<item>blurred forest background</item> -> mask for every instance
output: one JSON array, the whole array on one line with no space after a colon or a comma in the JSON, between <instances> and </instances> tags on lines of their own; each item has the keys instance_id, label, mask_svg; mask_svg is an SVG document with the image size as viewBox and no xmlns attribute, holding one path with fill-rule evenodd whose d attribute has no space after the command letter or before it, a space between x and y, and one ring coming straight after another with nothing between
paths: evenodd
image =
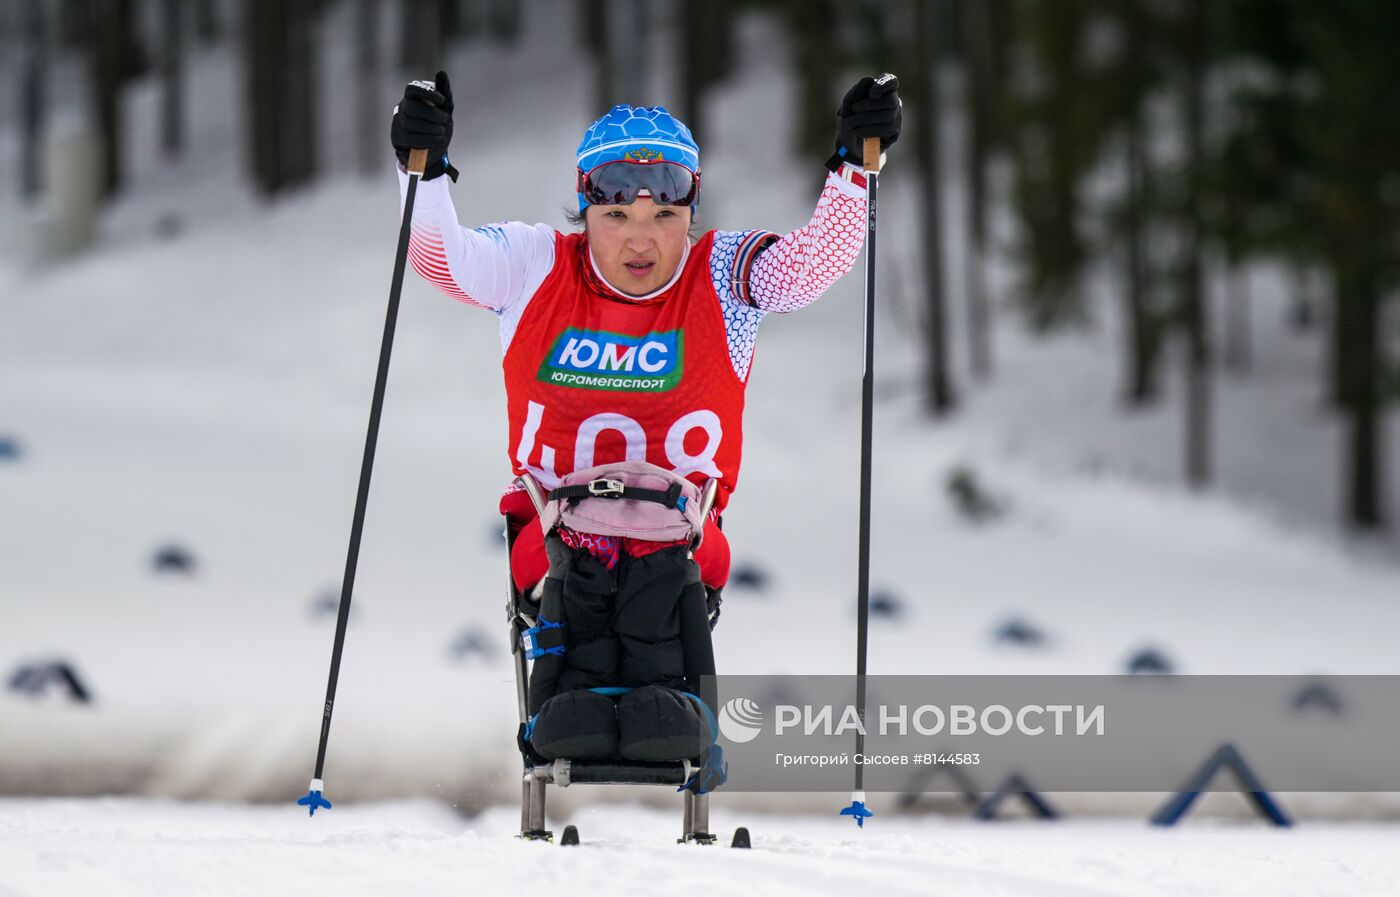
<instances>
[{"instance_id":1,"label":"blurred forest background","mask_svg":"<svg viewBox=\"0 0 1400 897\"><path fill-rule=\"evenodd\" d=\"M999 376L993 333L1013 320L1040 333L1082 326L1096 314L1088 281L1110 283L1125 326L1114 332L1125 414L1180 398L1180 480L1197 488L1213 483L1221 379L1268 377L1255 363L1250 311L1261 265L1286 271L1288 327L1324 347L1315 395L1343 424L1342 471L1319 459L1317 477L1343 477L1342 522L1363 532L1387 527L1385 411L1400 385L1389 351L1400 259L1400 52L1400 4L1367 0L955 0L578 0L578 43L590 53L596 110L636 97L632 87L658 69L671 67L678 94L669 104L706 143L706 97L741 70L734 28L743 15L761 15L782 23L788 45L772 49L788 61L800 105L786 151L817 163L830 152L836 105L853 72L895 70L905 102L905 129L889 179L918 195L919 324L926 346L919 388L931 416L949 415L977 400L977 387ZM80 252L103 205L127 190L124 97L136 84L158 84L160 151L173 162L187 152L187 67L200 53L235 52L242 61L241 105L226 111L240 122L247 189L272 200L329 174L317 146L327 92L354 92L358 166L366 178L383 178L386 149L386 79L430 76L452 50L480 41L509 46L527 25L549 25L567 0L521 4L504 0L8 0L0 6L1 69L20 152L2 195L60 208L66 252ZM332 13L354 17L356 84L328 85L321 74L325 18ZM993 290L988 275L996 214L1012 222L1005 253L1015 274L1013 288ZM51 126L63 110L80 112L86 138ZM951 206L941 193L956 182L967 201Z\"/></svg>"}]
</instances>

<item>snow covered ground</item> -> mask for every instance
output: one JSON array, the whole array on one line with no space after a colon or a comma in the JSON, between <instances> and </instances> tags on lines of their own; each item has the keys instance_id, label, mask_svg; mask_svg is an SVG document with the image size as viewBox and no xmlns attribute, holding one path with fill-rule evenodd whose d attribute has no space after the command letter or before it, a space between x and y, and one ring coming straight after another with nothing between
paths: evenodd
<instances>
[{"instance_id":1,"label":"snow covered ground","mask_svg":"<svg viewBox=\"0 0 1400 897\"><path fill-rule=\"evenodd\" d=\"M715 799L715 828L753 827L752 854L671 847L679 811L602 805L617 794L571 789L550 806L578 821L590 846L576 853L517 842L514 698L502 614L504 565L493 502L508 473L495 321L408 278L326 776L337 809L309 821L288 803L305 788L314 753L334 616L316 608L339 584L392 256L396 183L338 175L317 190L264 209L243 195L227 108L238 96L224 57L195 73L217 101L199 105L192 159L170 172L148 150L134 153L133 198L112 209L96 252L50 271L19 264L17 215L0 220L0 433L19 440L20 459L0 462L0 673L51 656L71 661L95 693L91 707L0 691L0 793L277 801L273 807L135 800L0 800L0 895L307 892L329 877L336 891L456 893L479 882L501 889L531 868L533 886L781 894L877 887L895 894L1394 894L1395 824L1318 822L1337 807L1284 800L1306 823L1290 832L1199 822L1165 833L1139 823L1158 795L1100 807L1132 818L995 826L887 815L862 834L827 813L757 817L751 796ZM1170 485L1174 412L1123 419L1113 409L1117 362L1095 333L1038 342L1002 320L997 381L974 392L953 421L932 425L918 412L909 248L897 236L914 211L904 191L882 195L882 263L890 269L879 328L874 587L896 599L898 615L873 620L871 673L1116 673L1139 647L1157 646L1185 673L1394 673L1400 570L1385 547L1360 548L1324 528L1332 487L1311 486L1305 508L1259 497L1283 478L1329 469L1317 450L1336 434L1310 417L1314 398L1263 376L1273 365L1297 382L1309 368L1280 326L1260 328L1258 389L1227 387L1222 466L1227 479L1260 470L1258 488L1190 496ZM765 322L750 387L744 472L725 524L739 563L767 573L766 589L729 589L716 647L722 672L846 673L853 664L860 281L852 275L814 308ZM464 217L555 221L571 197L570 152L590 115L585 79L557 80L538 61L583 66L553 31L533 29L518 55L476 46L455 67L461 139L485 172L455 191ZM715 97L705 165L707 224L788 229L806 221L821 174L794 167L750 121L783 123L787 86L765 54L750 53L747 73ZM953 508L945 484L956 469L971 470L1004 511L976 524ZM993 643L992 630L1014 615L1045 629L1049 641L1035 650ZM152 551L170 541L189 548L200 565L191 577L152 573ZM1393 801L1350 801L1340 812L1385 819ZM143 89L132 98L137 116L151 116L156 95ZM1281 306L1259 296L1259 320L1281 321ZM173 214L182 222L178 239L151 236ZM336 143L326 159L347 168L349 151ZM548 89L555 115L531 105Z\"/></svg>"},{"instance_id":2,"label":"snow covered ground","mask_svg":"<svg viewBox=\"0 0 1400 897\"><path fill-rule=\"evenodd\" d=\"M735 825L748 825L754 837L750 851L675 844L675 818L641 806L595 806L574 815L584 843L579 849L510 839L517 816L503 809L464 819L439 803L409 802L364 805L321 814L312 820L272 808L107 799L95 801L0 801L0 895L7 897L145 897L154 893L273 897L325 892L342 897L410 893L424 897L551 890L572 895L791 895L868 893L949 897L1227 897L1345 895L1349 897L1385 897L1400 889L1400 858L1393 829L1358 823L1311 827L1307 831L1265 830L1206 822L1171 831L1101 820L987 826L939 819L876 819L864 830L804 816L715 814L715 828L727 841Z\"/></svg>"}]
</instances>

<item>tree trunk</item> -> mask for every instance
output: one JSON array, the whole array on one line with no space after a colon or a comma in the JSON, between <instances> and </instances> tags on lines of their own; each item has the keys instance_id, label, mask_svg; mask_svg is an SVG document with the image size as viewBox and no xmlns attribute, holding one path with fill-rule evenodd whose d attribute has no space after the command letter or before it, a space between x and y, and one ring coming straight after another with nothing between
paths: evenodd
<instances>
[{"instance_id":1,"label":"tree trunk","mask_svg":"<svg viewBox=\"0 0 1400 897\"><path fill-rule=\"evenodd\" d=\"M194 14L195 32L201 44L208 46L215 44L222 39L223 29L216 0L196 0L193 4Z\"/></svg>"},{"instance_id":2,"label":"tree trunk","mask_svg":"<svg viewBox=\"0 0 1400 897\"><path fill-rule=\"evenodd\" d=\"M392 104L380 96L379 9L378 0L356 0L355 28L356 32L356 86L358 167L365 176L374 176L387 164L388 155L385 151L388 111Z\"/></svg>"},{"instance_id":3,"label":"tree trunk","mask_svg":"<svg viewBox=\"0 0 1400 897\"><path fill-rule=\"evenodd\" d=\"M123 56L120 0L92 0L92 25L87 37L87 55L88 73L94 117L102 143L101 167L102 173L101 182L104 197L111 197L119 191L122 178L123 121L120 108L123 77Z\"/></svg>"},{"instance_id":4,"label":"tree trunk","mask_svg":"<svg viewBox=\"0 0 1400 897\"><path fill-rule=\"evenodd\" d=\"M624 6L623 18L628 24L628 31L633 37L631 46L622 48L626 55L622 59L614 58L614 68L624 73L619 86L628 95L625 101L635 105L645 105L650 95L650 78L653 56L652 4L647 0L632 0Z\"/></svg>"},{"instance_id":5,"label":"tree trunk","mask_svg":"<svg viewBox=\"0 0 1400 897\"><path fill-rule=\"evenodd\" d=\"M250 166L254 181L263 193L272 194L281 186L282 175L278 147L277 113L279 105L278 84L279 57L285 37L282 9L278 0L247 0L245 8L244 38L248 125L245 132Z\"/></svg>"},{"instance_id":6,"label":"tree trunk","mask_svg":"<svg viewBox=\"0 0 1400 897\"><path fill-rule=\"evenodd\" d=\"M487 13L488 32L493 40L500 44L513 45L517 43L521 32L523 4L516 0L491 0Z\"/></svg>"},{"instance_id":7,"label":"tree trunk","mask_svg":"<svg viewBox=\"0 0 1400 897\"><path fill-rule=\"evenodd\" d=\"M444 67L444 9L443 0L403 0L403 12L400 39L400 65L415 78L431 79L436 71Z\"/></svg>"},{"instance_id":8,"label":"tree trunk","mask_svg":"<svg viewBox=\"0 0 1400 897\"><path fill-rule=\"evenodd\" d=\"M596 115L601 115L619 102L620 92L617 87L611 25L613 0L586 0L583 9L583 40L593 59L594 65L594 109Z\"/></svg>"},{"instance_id":9,"label":"tree trunk","mask_svg":"<svg viewBox=\"0 0 1400 897\"><path fill-rule=\"evenodd\" d=\"M800 158L825 160L834 148L835 114L839 97L835 96L834 73L840 70L839 48L835 39L837 10L834 0L788 0L791 38L799 92L798 129L795 138L795 151Z\"/></svg>"},{"instance_id":10,"label":"tree trunk","mask_svg":"<svg viewBox=\"0 0 1400 897\"><path fill-rule=\"evenodd\" d=\"M1337 293L1334 297L1332 328L1329 335L1331 340L1329 363L1329 398L1334 406L1345 409L1348 405L1348 388L1352 377L1349 368L1353 358L1350 340L1354 331L1343 318L1350 309L1343 304L1346 300L1341 292L1342 286L1339 276L1337 286Z\"/></svg>"},{"instance_id":11,"label":"tree trunk","mask_svg":"<svg viewBox=\"0 0 1400 897\"><path fill-rule=\"evenodd\" d=\"M1348 421L1347 480L1347 517L1350 523L1361 529L1381 529L1385 523L1383 507L1383 394L1381 386L1384 357L1380 292L1376 272L1369 261L1346 265L1348 269L1339 275L1336 306L1337 344L1346 348L1341 359L1341 398Z\"/></svg>"},{"instance_id":12,"label":"tree trunk","mask_svg":"<svg viewBox=\"0 0 1400 897\"><path fill-rule=\"evenodd\" d=\"M1155 402L1159 394L1160 325L1151 307L1147 269L1146 231L1143 214L1150 204L1146 151L1141 114L1134 113L1127 124L1126 145L1129 196L1125 205L1124 232L1126 272L1125 292L1129 333L1125 399L1130 406L1143 407Z\"/></svg>"},{"instance_id":13,"label":"tree trunk","mask_svg":"<svg viewBox=\"0 0 1400 897\"><path fill-rule=\"evenodd\" d=\"M60 46L67 49L84 49L90 44L90 34L93 28L94 11L92 7L94 0L59 0L57 28Z\"/></svg>"},{"instance_id":14,"label":"tree trunk","mask_svg":"<svg viewBox=\"0 0 1400 897\"><path fill-rule=\"evenodd\" d=\"M316 101L318 74L315 52L315 28L318 0L282 0L290 13L285 77L282 92L285 97L281 151L290 186L306 185L314 178L318 142L317 113L320 107Z\"/></svg>"},{"instance_id":15,"label":"tree trunk","mask_svg":"<svg viewBox=\"0 0 1400 897\"><path fill-rule=\"evenodd\" d=\"M601 114L616 104L645 105L648 100L651 62L652 18L649 0L588 0L585 6L584 41L595 61L595 79L596 113ZM701 71L700 78L714 80L714 72ZM697 126L691 121L692 130Z\"/></svg>"},{"instance_id":16,"label":"tree trunk","mask_svg":"<svg viewBox=\"0 0 1400 897\"><path fill-rule=\"evenodd\" d=\"M947 325L945 306L941 219L942 204L939 161L940 111L938 84L944 43L935 30L934 0L917 0L913 40L913 87L909 119L912 126L915 162L921 185L920 207L926 288L926 402L934 415L944 415L953 408L955 401L949 370Z\"/></svg>"},{"instance_id":17,"label":"tree trunk","mask_svg":"<svg viewBox=\"0 0 1400 897\"><path fill-rule=\"evenodd\" d=\"M20 191L23 198L31 201L39 195L39 149L44 127L46 110L47 24L42 0L27 0L21 29L22 39L16 42L24 45L24 66L20 81L21 139L20 164Z\"/></svg>"},{"instance_id":18,"label":"tree trunk","mask_svg":"<svg viewBox=\"0 0 1400 897\"><path fill-rule=\"evenodd\" d=\"M1312 270L1299 265L1289 267L1290 276L1290 293L1287 320L1292 332L1298 335L1306 334L1312 331L1316 324L1317 291L1315 287Z\"/></svg>"},{"instance_id":19,"label":"tree trunk","mask_svg":"<svg viewBox=\"0 0 1400 897\"><path fill-rule=\"evenodd\" d=\"M1251 329L1250 325L1251 289L1249 268L1242 264L1233 266L1227 275L1229 290L1225 340L1222 362L1226 369L1238 375L1249 373L1252 361Z\"/></svg>"},{"instance_id":20,"label":"tree trunk","mask_svg":"<svg viewBox=\"0 0 1400 897\"><path fill-rule=\"evenodd\" d=\"M249 152L254 181L260 191L269 196L311 181L315 170L316 122L316 72L314 49L315 0L246 0L245 55L248 76Z\"/></svg>"},{"instance_id":21,"label":"tree trunk","mask_svg":"<svg viewBox=\"0 0 1400 897\"><path fill-rule=\"evenodd\" d=\"M680 83L681 115L699 144L705 145L708 128L704 107L705 96L711 86L720 81L729 68L732 55L732 0L710 0L710 2L683 2L679 28L675 29L680 61Z\"/></svg>"},{"instance_id":22,"label":"tree trunk","mask_svg":"<svg viewBox=\"0 0 1400 897\"><path fill-rule=\"evenodd\" d=\"M184 146L184 120L183 21L181 0L161 0L163 50L161 60L162 95L161 132L161 144L167 158L176 158L181 154Z\"/></svg>"},{"instance_id":23,"label":"tree trunk","mask_svg":"<svg viewBox=\"0 0 1400 897\"><path fill-rule=\"evenodd\" d=\"M455 40L460 34L463 28L463 10L460 0L440 0L437 4L437 14L436 26L439 30L444 48ZM493 32L492 38L497 37Z\"/></svg>"},{"instance_id":24,"label":"tree trunk","mask_svg":"<svg viewBox=\"0 0 1400 897\"><path fill-rule=\"evenodd\" d=\"M703 144L704 139L701 135L706 131L703 113L703 103L707 75L704 50L694 38L694 34L702 32L706 15L703 4L682 1L678 27L674 29L675 40L678 45L679 73L680 114L688 123L693 135Z\"/></svg>"},{"instance_id":25,"label":"tree trunk","mask_svg":"<svg viewBox=\"0 0 1400 897\"><path fill-rule=\"evenodd\" d=\"M1204 84L1207 34L1205 0L1192 0L1190 7L1192 39L1187 50L1186 119L1188 154L1188 237L1184 270L1183 299L1183 322L1187 342L1185 438L1185 470L1187 482L1198 489L1211 480L1209 358L1202 260L1204 236L1202 183L1204 160Z\"/></svg>"},{"instance_id":26,"label":"tree trunk","mask_svg":"<svg viewBox=\"0 0 1400 897\"><path fill-rule=\"evenodd\" d=\"M962 18L966 34L963 42L969 235L966 263L968 330L970 369L975 378L986 381L992 374L992 361L990 309L986 292L984 265L986 247L987 167L989 155L993 113L993 92L992 45L994 8L985 0L962 0Z\"/></svg>"},{"instance_id":27,"label":"tree trunk","mask_svg":"<svg viewBox=\"0 0 1400 897\"><path fill-rule=\"evenodd\" d=\"M126 81L146 73L147 61L136 31L135 0L64 0L59 7L61 33L67 43L82 50L85 63L92 120L102 141L100 168L103 195L108 198L118 192L122 182L124 129L121 102Z\"/></svg>"}]
</instances>

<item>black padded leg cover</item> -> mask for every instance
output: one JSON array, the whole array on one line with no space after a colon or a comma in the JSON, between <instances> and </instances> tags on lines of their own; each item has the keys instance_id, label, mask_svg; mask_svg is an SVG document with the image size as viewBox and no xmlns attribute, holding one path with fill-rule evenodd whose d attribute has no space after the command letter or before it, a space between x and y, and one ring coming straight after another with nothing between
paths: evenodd
<instances>
[{"instance_id":1,"label":"black padded leg cover","mask_svg":"<svg viewBox=\"0 0 1400 897\"><path fill-rule=\"evenodd\" d=\"M680 642L681 627L678 601L693 564L685 546L676 546L628 560L619 579L613 625L620 644L620 685L630 686L661 685L678 688L685 685L684 660Z\"/></svg>"},{"instance_id":2,"label":"black padded leg cover","mask_svg":"<svg viewBox=\"0 0 1400 897\"><path fill-rule=\"evenodd\" d=\"M676 690L655 686L637 688L622 696L617 703L619 738L618 749L624 758L642 761L672 761L693 758L703 753L713 740L709 725L692 700Z\"/></svg>"},{"instance_id":3,"label":"black padded leg cover","mask_svg":"<svg viewBox=\"0 0 1400 897\"><path fill-rule=\"evenodd\" d=\"M610 697L585 690L561 692L544 703L535 722L530 743L539 754L550 759L591 759L616 757L619 745L619 730L615 704Z\"/></svg>"},{"instance_id":4,"label":"black padded leg cover","mask_svg":"<svg viewBox=\"0 0 1400 897\"><path fill-rule=\"evenodd\" d=\"M696 580L686 585L679 599L679 612L681 624L680 636L683 652L686 683L686 690L702 698L713 713L718 711L717 702L716 671L712 640L712 631L709 626L705 586L698 580L698 567L695 573Z\"/></svg>"},{"instance_id":5,"label":"black padded leg cover","mask_svg":"<svg viewBox=\"0 0 1400 897\"><path fill-rule=\"evenodd\" d=\"M615 571L611 571L585 551L570 551L565 561L562 582L562 594L568 626L566 662L558 683L559 691L617 685L619 656L617 640L612 631L612 619L614 611L614 592L617 587Z\"/></svg>"}]
</instances>

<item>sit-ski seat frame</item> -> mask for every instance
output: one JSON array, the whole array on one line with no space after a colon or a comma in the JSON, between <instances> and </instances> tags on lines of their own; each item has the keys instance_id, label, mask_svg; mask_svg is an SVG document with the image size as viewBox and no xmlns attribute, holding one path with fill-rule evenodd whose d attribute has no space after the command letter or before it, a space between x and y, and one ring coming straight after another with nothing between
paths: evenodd
<instances>
[{"instance_id":1,"label":"sit-ski seat frame","mask_svg":"<svg viewBox=\"0 0 1400 897\"><path fill-rule=\"evenodd\" d=\"M626 784L683 786L696 769L688 760L666 763L619 760L557 760L532 765L528 757L522 754L523 769L520 837L529 840L553 840L553 833L546 828L546 786L551 783L563 788L573 784ZM522 646L522 633L536 625L543 580L526 595L520 594L510 573L509 556L514 538L507 524L507 610L521 732L528 723L530 663ZM686 790L683 797L682 842L709 844L717 839L709 830L709 795ZM545 491L531 475L525 474L516 479L528 493L537 513L542 513L547 499ZM707 519L717 494L717 481L709 480L703 489L701 519Z\"/></svg>"}]
</instances>

